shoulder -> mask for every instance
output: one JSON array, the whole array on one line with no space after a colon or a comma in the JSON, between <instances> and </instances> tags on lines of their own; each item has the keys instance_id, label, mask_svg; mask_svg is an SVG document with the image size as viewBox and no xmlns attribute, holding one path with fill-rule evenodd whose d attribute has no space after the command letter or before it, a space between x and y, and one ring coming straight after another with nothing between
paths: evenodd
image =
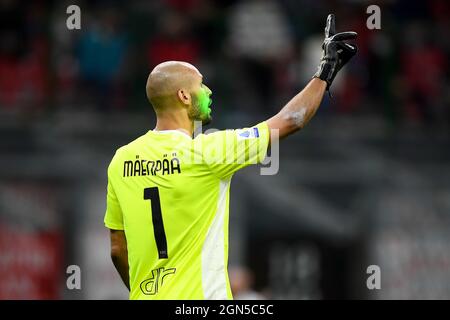
<instances>
[{"instance_id":1,"label":"shoulder","mask_svg":"<svg viewBox=\"0 0 450 320\"><path fill-rule=\"evenodd\" d=\"M145 140L147 136L147 133L146 133L142 135L133 140L127 144L120 147L116 150L114 157L120 157L126 155L131 152L134 152L141 147Z\"/></svg>"},{"instance_id":2,"label":"shoulder","mask_svg":"<svg viewBox=\"0 0 450 320\"><path fill-rule=\"evenodd\" d=\"M194 141L197 140L211 139L231 134L236 130L234 129L228 129L220 130L214 129L210 129L200 134L199 133L196 137L195 135Z\"/></svg>"},{"instance_id":3,"label":"shoulder","mask_svg":"<svg viewBox=\"0 0 450 320\"><path fill-rule=\"evenodd\" d=\"M198 135L195 139L206 140L206 141L211 140L213 141L217 139L230 138L246 139L247 138L258 138L268 132L268 126L266 120L253 126L241 128L220 130L213 131Z\"/></svg>"},{"instance_id":4,"label":"shoulder","mask_svg":"<svg viewBox=\"0 0 450 320\"><path fill-rule=\"evenodd\" d=\"M146 134L144 134L125 145L120 146L115 152L110 162L109 167L110 169L115 167L116 164L126 158L128 158L136 152L142 144L145 138Z\"/></svg>"}]
</instances>

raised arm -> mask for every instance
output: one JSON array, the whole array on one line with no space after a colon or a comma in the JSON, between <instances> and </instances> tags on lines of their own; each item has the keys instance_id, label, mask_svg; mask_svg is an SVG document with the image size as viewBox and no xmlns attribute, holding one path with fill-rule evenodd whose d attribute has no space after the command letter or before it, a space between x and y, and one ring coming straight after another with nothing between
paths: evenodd
<instances>
[{"instance_id":1,"label":"raised arm","mask_svg":"<svg viewBox=\"0 0 450 320\"><path fill-rule=\"evenodd\" d=\"M322 100L327 84L326 82L317 78L313 78L303 90L295 96L282 108L280 112L267 121L269 129L279 129L279 138L283 138L303 128L310 120L314 115Z\"/></svg>"},{"instance_id":2,"label":"raised arm","mask_svg":"<svg viewBox=\"0 0 450 320\"><path fill-rule=\"evenodd\" d=\"M307 86L299 93L295 96L282 108L280 112L267 121L269 129L277 129L279 133L279 139L283 138L303 128L309 122L316 112L322 100L325 91L329 89L338 71L356 54L357 50L356 45L346 43L345 40L355 39L357 35L356 32L347 32L335 33L335 19L333 14L328 15L325 30L325 39L322 46L322 57L317 71Z\"/></svg>"}]
</instances>

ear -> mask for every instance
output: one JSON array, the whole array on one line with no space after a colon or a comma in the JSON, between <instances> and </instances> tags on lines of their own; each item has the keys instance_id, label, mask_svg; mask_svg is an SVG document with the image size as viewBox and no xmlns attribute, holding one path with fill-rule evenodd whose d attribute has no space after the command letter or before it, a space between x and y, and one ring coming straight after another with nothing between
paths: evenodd
<instances>
[{"instance_id":1,"label":"ear","mask_svg":"<svg viewBox=\"0 0 450 320\"><path fill-rule=\"evenodd\" d=\"M177 93L178 97L183 104L187 106L191 104L191 97L190 93L187 90L183 89L179 89Z\"/></svg>"}]
</instances>

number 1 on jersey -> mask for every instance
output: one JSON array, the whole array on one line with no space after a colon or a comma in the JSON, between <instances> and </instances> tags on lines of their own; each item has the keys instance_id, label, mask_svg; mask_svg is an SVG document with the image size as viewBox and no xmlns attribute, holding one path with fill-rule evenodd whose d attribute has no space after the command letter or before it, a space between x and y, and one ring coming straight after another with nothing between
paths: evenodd
<instances>
[{"instance_id":1,"label":"number 1 on jersey","mask_svg":"<svg viewBox=\"0 0 450 320\"><path fill-rule=\"evenodd\" d=\"M151 200L151 209L153 226L154 230L154 234L158 251L159 259L168 259L167 244L166 237L163 223L160 200L158 187L153 187L149 188L144 188L144 200Z\"/></svg>"}]
</instances>

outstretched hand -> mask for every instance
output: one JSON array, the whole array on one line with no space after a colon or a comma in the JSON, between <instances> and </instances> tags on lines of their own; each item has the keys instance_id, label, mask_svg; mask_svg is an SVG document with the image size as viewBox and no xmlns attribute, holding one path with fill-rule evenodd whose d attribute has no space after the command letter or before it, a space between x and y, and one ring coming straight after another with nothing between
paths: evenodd
<instances>
[{"instance_id":1,"label":"outstretched hand","mask_svg":"<svg viewBox=\"0 0 450 320\"><path fill-rule=\"evenodd\" d=\"M346 41L356 39L358 33L351 31L336 33L335 24L335 18L334 14L328 14L325 30L325 38L322 47L322 56L320 64L317 71L314 76L327 82L327 89L328 91L334 79L338 72L357 52L357 46L353 44L345 42Z\"/></svg>"}]
</instances>

